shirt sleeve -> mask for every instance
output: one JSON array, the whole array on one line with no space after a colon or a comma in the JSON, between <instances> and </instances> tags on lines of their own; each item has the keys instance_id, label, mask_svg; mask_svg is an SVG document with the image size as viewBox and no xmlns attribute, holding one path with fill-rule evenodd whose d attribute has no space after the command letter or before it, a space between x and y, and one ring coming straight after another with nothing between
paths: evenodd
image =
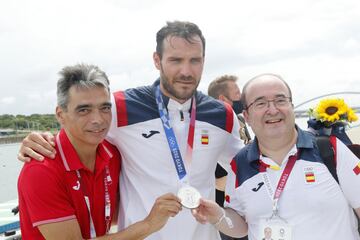
<instances>
[{"instance_id":1,"label":"shirt sleeve","mask_svg":"<svg viewBox=\"0 0 360 240\"><path fill-rule=\"evenodd\" d=\"M237 116L234 112L232 112L233 124L233 126L231 132L229 132L226 144L224 145L225 147L223 153L218 161L221 166L228 172L230 171L230 163L231 161L244 145L240 138L240 134L239 132L240 128Z\"/></svg>"},{"instance_id":2,"label":"shirt sleeve","mask_svg":"<svg viewBox=\"0 0 360 240\"><path fill-rule=\"evenodd\" d=\"M24 202L31 221L34 227L42 224L63 221L75 218L75 211L67 193L65 182L64 175L57 172L53 168L48 168L45 161L45 163L38 163L34 164L30 163L25 165L18 182L19 186L19 197L23 198L23 202Z\"/></svg>"},{"instance_id":3,"label":"shirt sleeve","mask_svg":"<svg viewBox=\"0 0 360 240\"><path fill-rule=\"evenodd\" d=\"M106 140L112 144L116 145L116 137L114 133L116 132L118 119L117 103L114 94L116 93L112 94L111 94L112 112L112 120L110 126L110 128L107 135L106 136Z\"/></svg>"},{"instance_id":4,"label":"shirt sleeve","mask_svg":"<svg viewBox=\"0 0 360 240\"><path fill-rule=\"evenodd\" d=\"M343 142L336 138L336 151L337 173L340 185L345 196L353 208L360 208L360 195L358 191L360 188L360 161L358 157L354 155L354 154Z\"/></svg>"},{"instance_id":5,"label":"shirt sleeve","mask_svg":"<svg viewBox=\"0 0 360 240\"><path fill-rule=\"evenodd\" d=\"M241 191L236 174L237 165L236 164L236 159L233 159L231 163L231 169L228 173L226 180L225 197L224 207L233 209L237 212L242 216L246 215L245 214L243 203L240 196L239 196Z\"/></svg>"}]
</instances>

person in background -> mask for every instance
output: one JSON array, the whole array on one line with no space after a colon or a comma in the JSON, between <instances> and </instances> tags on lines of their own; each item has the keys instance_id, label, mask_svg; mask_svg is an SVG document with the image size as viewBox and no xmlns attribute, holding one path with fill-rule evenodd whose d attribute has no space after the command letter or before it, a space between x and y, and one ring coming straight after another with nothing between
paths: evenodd
<instances>
[{"instance_id":1,"label":"person in background","mask_svg":"<svg viewBox=\"0 0 360 240\"><path fill-rule=\"evenodd\" d=\"M243 140L244 144L248 144L250 142L251 138L249 133L244 119L241 115L243 108L241 101L241 92L237 84L238 77L233 75L224 75L217 78L210 83L208 89L208 95L214 98L224 102L231 106L238 117L240 128L240 138ZM216 183L216 201L219 205L223 207L224 202L225 198L225 193L226 177L227 173L223 167L218 163L215 171ZM235 239L237 238L232 238L221 233L220 233L222 240L228 240ZM248 238L246 237L240 239L246 240Z\"/></svg>"},{"instance_id":2,"label":"person in background","mask_svg":"<svg viewBox=\"0 0 360 240\"><path fill-rule=\"evenodd\" d=\"M227 103L231 106L238 117L240 126L240 138L243 140L244 144L248 144L251 140L251 137L246 125L245 121L242 115L243 107L241 100L241 92L239 86L237 85L238 77L234 75L224 75L217 78L210 83L208 89L208 95L214 98Z\"/></svg>"},{"instance_id":3,"label":"person in background","mask_svg":"<svg viewBox=\"0 0 360 240\"><path fill-rule=\"evenodd\" d=\"M243 113L245 119L255 134L255 139L237 154L232 164L233 170L229 174L227 181L226 191L229 196L229 202L225 202L225 210L221 208L213 201L202 199L199 207L193 211L193 216L201 223L211 222L219 230L231 236L241 236L248 233L249 240L262 239L265 227L271 227L274 239L276 234L281 235L283 239L305 239L309 240L328 239L360 239L357 227L357 222L355 214L360 215L360 196L355 189L360 189L360 161L340 140L336 138L336 167L339 183L335 180L321 158L313 134L302 130L296 126L292 101L292 94L288 85L280 76L273 74L262 74L255 77L246 83L242 92L242 98L245 108Z\"/></svg>"},{"instance_id":4,"label":"person in background","mask_svg":"<svg viewBox=\"0 0 360 240\"><path fill-rule=\"evenodd\" d=\"M169 192L176 193L189 186L203 197L210 199L215 199L215 179L213 175L218 161L229 171L230 162L243 145L239 137L239 125L236 116L230 106L224 104L196 90L202 75L205 57L205 39L201 31L196 24L182 21L173 21L168 23L156 33L156 50L153 54L154 65L159 71L160 77L151 85L115 92L112 99L113 103L113 120L107 138L112 143L117 146L122 155L122 165L120 179L120 206L118 224L119 229L123 229L128 226L143 219L150 213L152 204L159 195ZM215 240L221 239L218 232L212 225L201 225L192 216L191 211L182 211L169 220L161 230L146 238L152 240L170 239L175 240L196 240L200 239ZM28 156L41 159L39 153L51 156L54 148L44 139L52 139L47 134L45 138L40 134L31 133L24 141L19 154L19 159L27 161Z\"/></svg>"},{"instance_id":5,"label":"person in background","mask_svg":"<svg viewBox=\"0 0 360 240\"><path fill-rule=\"evenodd\" d=\"M143 220L133 224L121 232L109 234L112 219L116 219L119 194L118 186L121 157L115 146L104 140L110 127L112 117L109 87L109 82L106 74L94 65L79 64L77 65L64 67L60 73L60 78L57 84L57 99L56 116L62 128L55 138L57 153L54 160L46 158L43 162L32 161L24 165L18 180L18 191L22 239L128 239L142 239L164 226L170 216L175 216L181 209L180 200L173 194L165 194L157 199L148 216Z\"/></svg>"}]
</instances>

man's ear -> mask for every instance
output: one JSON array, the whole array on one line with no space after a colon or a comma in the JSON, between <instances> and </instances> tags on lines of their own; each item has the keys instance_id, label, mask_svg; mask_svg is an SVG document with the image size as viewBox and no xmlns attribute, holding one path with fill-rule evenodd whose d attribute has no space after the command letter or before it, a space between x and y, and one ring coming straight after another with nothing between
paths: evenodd
<instances>
[{"instance_id":1,"label":"man's ear","mask_svg":"<svg viewBox=\"0 0 360 240\"><path fill-rule=\"evenodd\" d=\"M221 93L218 97L219 100L226 102L227 98L223 95Z\"/></svg>"},{"instance_id":2,"label":"man's ear","mask_svg":"<svg viewBox=\"0 0 360 240\"><path fill-rule=\"evenodd\" d=\"M247 110L243 110L243 112L242 113L244 118L247 124L248 123L250 126L249 122L249 118L248 111Z\"/></svg>"},{"instance_id":3,"label":"man's ear","mask_svg":"<svg viewBox=\"0 0 360 240\"><path fill-rule=\"evenodd\" d=\"M56 109L56 117L57 121L61 124L59 125L63 125L64 121L64 119L63 115L64 111L61 107L57 106Z\"/></svg>"},{"instance_id":4,"label":"man's ear","mask_svg":"<svg viewBox=\"0 0 360 240\"><path fill-rule=\"evenodd\" d=\"M154 52L153 55L153 59L155 67L159 70L161 70L161 60L159 54L156 52Z\"/></svg>"},{"instance_id":5,"label":"man's ear","mask_svg":"<svg viewBox=\"0 0 360 240\"><path fill-rule=\"evenodd\" d=\"M229 98L222 94L220 94L218 98L220 100L227 103L232 106L233 104L233 103Z\"/></svg>"}]
</instances>

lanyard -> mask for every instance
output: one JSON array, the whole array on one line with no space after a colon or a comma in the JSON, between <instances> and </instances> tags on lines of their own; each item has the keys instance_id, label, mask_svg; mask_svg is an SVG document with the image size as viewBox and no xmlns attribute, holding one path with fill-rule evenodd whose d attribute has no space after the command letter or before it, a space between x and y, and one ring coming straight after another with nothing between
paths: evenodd
<instances>
[{"instance_id":1,"label":"lanyard","mask_svg":"<svg viewBox=\"0 0 360 240\"><path fill-rule=\"evenodd\" d=\"M111 219L110 217L111 209L111 203L109 191L108 186L112 184L112 181L108 165L105 166L104 179L104 188L105 192L104 195L105 205L104 207L105 215L106 232L107 234L110 228ZM80 187L83 194L86 205L88 210L90 221L90 232L91 238L95 238L96 236L96 232L93 220L91 215L90 206L89 193L87 189L85 184L83 184L81 177L80 171L76 169L76 174L78 178L78 183ZM69 168L67 164L65 156L62 145L60 139L60 132L56 137L56 143L59 148L60 155L63 160L65 168L67 169Z\"/></svg>"},{"instance_id":2,"label":"lanyard","mask_svg":"<svg viewBox=\"0 0 360 240\"><path fill-rule=\"evenodd\" d=\"M105 215L106 233L108 233L110 227L111 217L110 219L111 207L111 203L110 196L108 188L108 185L111 185L112 181L108 165L106 165L104 175L104 192L105 207L104 205ZM85 184L82 181L81 175L79 170L75 170L81 187L80 188L82 191L86 205L88 210L90 223L90 234L91 238L95 238L96 236L96 232L94 224L91 213L90 202L89 197L89 193L87 189Z\"/></svg>"},{"instance_id":3,"label":"lanyard","mask_svg":"<svg viewBox=\"0 0 360 240\"><path fill-rule=\"evenodd\" d=\"M158 86L155 93L156 95L156 100L160 117L165 133L171 153L173 160L179 179L185 182L188 180L184 178L187 174L186 171L175 135L173 129L170 125L170 120L169 115L163 101L160 90L160 86ZM190 120L188 136L186 154L185 156L186 158L188 168L191 164L192 158L193 147L195 126L196 112L196 104L195 97L193 97L192 100L191 116Z\"/></svg>"},{"instance_id":4,"label":"lanyard","mask_svg":"<svg viewBox=\"0 0 360 240\"><path fill-rule=\"evenodd\" d=\"M268 176L266 172L266 168L270 168L270 165L269 165L265 163L261 160L259 160L260 164L260 172L263 172L262 176L263 176L264 183L266 187L271 198L273 198L273 216L276 216L278 213L278 201L286 185L288 179L297 159L298 159L299 155L299 150L295 155L289 156L289 158L284 170L279 180L275 193L274 192L271 186Z\"/></svg>"}]
</instances>

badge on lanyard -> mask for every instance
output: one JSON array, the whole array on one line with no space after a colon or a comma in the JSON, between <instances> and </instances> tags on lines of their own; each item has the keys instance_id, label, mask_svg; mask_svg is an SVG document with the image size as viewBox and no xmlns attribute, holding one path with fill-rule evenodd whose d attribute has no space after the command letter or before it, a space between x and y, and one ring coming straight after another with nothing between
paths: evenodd
<instances>
[{"instance_id":1,"label":"badge on lanyard","mask_svg":"<svg viewBox=\"0 0 360 240\"><path fill-rule=\"evenodd\" d=\"M258 235L255 239L266 240L291 240L292 238L292 229L290 225L288 224L283 220L279 218L274 218L272 219L267 219L260 222Z\"/></svg>"},{"instance_id":2,"label":"badge on lanyard","mask_svg":"<svg viewBox=\"0 0 360 240\"><path fill-rule=\"evenodd\" d=\"M259 230L257 234L256 239L272 240L292 240L292 229L285 219L281 218L279 214L278 202L282 193L285 188L288 179L297 159L298 159L299 153L298 151L296 155L290 156L282 174L281 175L277 187L275 191L273 190L266 172L266 168L270 168L267 166L261 166L264 171L262 174L263 179L269 195L273 202L272 210L272 214L269 218L261 220L259 224ZM259 161L261 165L263 161Z\"/></svg>"}]
</instances>

